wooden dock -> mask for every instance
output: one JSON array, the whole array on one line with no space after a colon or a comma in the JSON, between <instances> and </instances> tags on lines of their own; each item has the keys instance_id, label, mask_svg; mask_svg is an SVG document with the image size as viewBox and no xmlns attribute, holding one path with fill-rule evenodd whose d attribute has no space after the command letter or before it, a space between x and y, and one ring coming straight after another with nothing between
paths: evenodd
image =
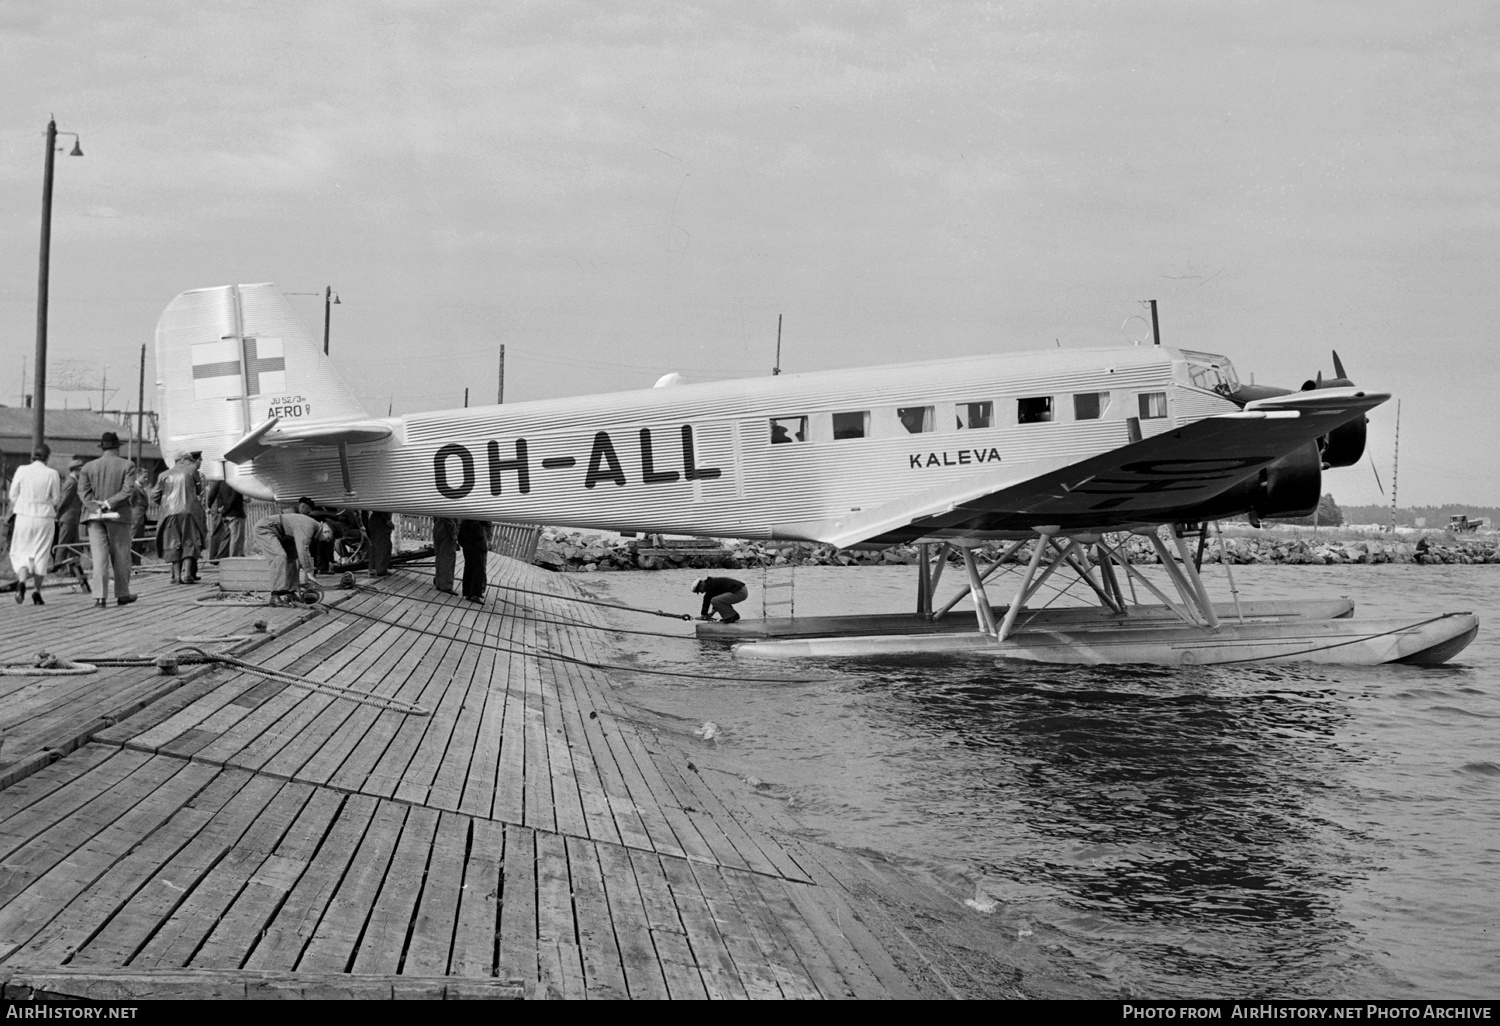
<instances>
[{"instance_id":1,"label":"wooden dock","mask_svg":"<svg viewBox=\"0 0 1500 1026\"><path fill-rule=\"evenodd\" d=\"M536 593L492 589L483 607L433 591L425 571L403 570L319 613L199 604L208 587L175 587L147 575L135 606L93 610L91 596L49 592L49 606L5 608L0 625L0 662L23 660L42 647L64 658L165 652L187 638L250 636L220 644L261 666L332 686L314 689L236 667L206 666L169 678L152 666L118 667L78 677L1 677L0 826L0 983L4 996L762 998L1086 996L989 918L905 879L895 868L808 842L778 806L704 774L703 757L641 719L622 700L601 610L565 601L576 592L569 580L493 555L489 580ZM421 707L418 712L388 707L385 698Z\"/></svg>"}]
</instances>

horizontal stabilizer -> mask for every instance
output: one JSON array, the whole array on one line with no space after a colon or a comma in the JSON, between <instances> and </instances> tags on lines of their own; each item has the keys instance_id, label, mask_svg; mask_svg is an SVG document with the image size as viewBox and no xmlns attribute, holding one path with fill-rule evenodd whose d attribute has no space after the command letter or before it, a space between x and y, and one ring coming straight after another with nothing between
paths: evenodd
<instances>
[{"instance_id":1,"label":"horizontal stabilizer","mask_svg":"<svg viewBox=\"0 0 1500 1026\"><path fill-rule=\"evenodd\" d=\"M242 463L271 449L294 446L334 448L343 445L381 441L391 436L394 431L389 423L371 420L295 424L281 427L279 418L273 418L258 426L224 453L224 458L229 462Z\"/></svg>"}]
</instances>

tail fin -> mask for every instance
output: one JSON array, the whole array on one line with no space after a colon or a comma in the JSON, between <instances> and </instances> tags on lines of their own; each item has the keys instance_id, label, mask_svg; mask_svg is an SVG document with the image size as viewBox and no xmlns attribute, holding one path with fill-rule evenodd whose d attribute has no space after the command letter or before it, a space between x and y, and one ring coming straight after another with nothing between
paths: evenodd
<instances>
[{"instance_id":1,"label":"tail fin","mask_svg":"<svg viewBox=\"0 0 1500 1026\"><path fill-rule=\"evenodd\" d=\"M156 344L161 444L164 455L201 450L207 477L224 477L223 454L256 425L275 415L285 423L331 422L367 416L361 405L274 283L196 289L179 295L166 307L157 325Z\"/></svg>"}]
</instances>

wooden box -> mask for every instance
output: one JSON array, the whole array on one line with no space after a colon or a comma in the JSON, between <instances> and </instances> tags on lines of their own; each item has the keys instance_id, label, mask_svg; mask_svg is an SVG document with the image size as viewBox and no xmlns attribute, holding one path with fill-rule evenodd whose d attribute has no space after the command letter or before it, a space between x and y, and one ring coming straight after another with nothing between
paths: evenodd
<instances>
[{"instance_id":1,"label":"wooden box","mask_svg":"<svg viewBox=\"0 0 1500 1026\"><path fill-rule=\"evenodd\" d=\"M262 557L226 557L219 562L219 585L222 590L232 592L266 592L271 590L270 579L270 561Z\"/></svg>"}]
</instances>

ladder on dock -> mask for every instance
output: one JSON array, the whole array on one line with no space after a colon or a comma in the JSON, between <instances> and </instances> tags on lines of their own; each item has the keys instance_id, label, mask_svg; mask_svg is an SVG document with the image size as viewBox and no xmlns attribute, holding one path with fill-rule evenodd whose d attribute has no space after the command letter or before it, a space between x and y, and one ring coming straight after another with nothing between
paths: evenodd
<instances>
[{"instance_id":1,"label":"ladder on dock","mask_svg":"<svg viewBox=\"0 0 1500 1026\"><path fill-rule=\"evenodd\" d=\"M795 615L795 566L790 564L782 566L763 566L762 593L763 619L793 619Z\"/></svg>"}]
</instances>

